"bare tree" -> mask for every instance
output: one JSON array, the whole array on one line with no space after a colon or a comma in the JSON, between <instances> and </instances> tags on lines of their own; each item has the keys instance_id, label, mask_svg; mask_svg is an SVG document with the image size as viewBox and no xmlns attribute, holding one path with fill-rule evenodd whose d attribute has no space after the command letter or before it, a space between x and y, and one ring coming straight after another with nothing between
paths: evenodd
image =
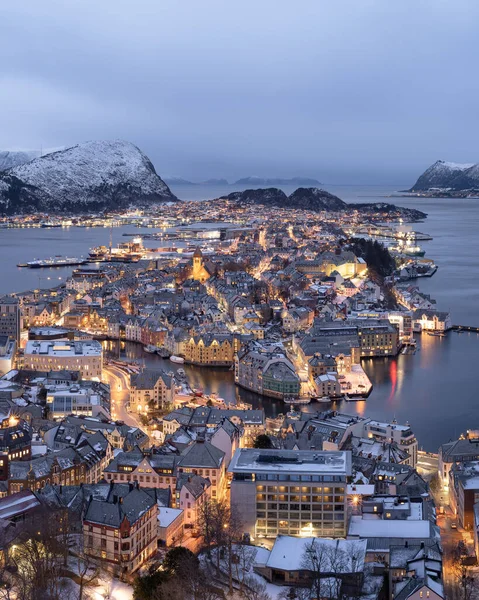
<instances>
[{"instance_id":1,"label":"bare tree","mask_svg":"<svg viewBox=\"0 0 479 600\"><path fill-rule=\"evenodd\" d=\"M452 569L454 576L454 585L456 593L464 600L471 600L476 597L479 586L474 572L468 563L467 550L463 542L460 540L453 554L452 561Z\"/></svg>"},{"instance_id":2,"label":"bare tree","mask_svg":"<svg viewBox=\"0 0 479 600\"><path fill-rule=\"evenodd\" d=\"M79 587L77 600L85 600L86 595L85 593L85 589L92 585L94 581L98 578L100 571L93 558L86 553L83 544L83 537L81 537L80 547L77 556L76 561Z\"/></svg>"}]
</instances>

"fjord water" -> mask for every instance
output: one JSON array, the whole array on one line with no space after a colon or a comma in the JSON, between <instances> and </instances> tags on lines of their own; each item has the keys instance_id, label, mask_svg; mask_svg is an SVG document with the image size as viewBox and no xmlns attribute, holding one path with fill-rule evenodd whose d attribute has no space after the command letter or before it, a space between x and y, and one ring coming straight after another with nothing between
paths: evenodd
<instances>
[{"instance_id":1,"label":"fjord water","mask_svg":"<svg viewBox=\"0 0 479 600\"><path fill-rule=\"evenodd\" d=\"M418 340L421 349L415 354L389 359L366 360L363 365L374 385L373 393L365 402L341 404L339 410L367 415L375 418L410 422L422 447L435 452L440 444L456 437L467 429L479 427L478 375L479 369L479 334L450 332L445 339L423 335ZM417 280L421 289L435 298L439 309L451 311L453 323L479 326L479 199L388 198L395 190L408 188L403 184L388 188L369 186L325 186L327 190L348 202L390 202L424 211L429 217L422 223L415 224L415 229L433 235L433 241L421 242L427 256L437 261L439 268L433 278ZM72 256L86 255L90 247L109 242L109 230L101 228L70 228L66 229L0 229L0 250L2 258L0 269L0 294L40 287L51 287L60 283L71 273L71 268L41 270L19 269L17 263L58 254ZM235 388L231 370L215 371L185 366L191 386L204 389L206 393L214 392L229 401L241 399L265 410L270 417L287 411L281 402L262 398L252 393ZM172 191L184 200L203 200L234 191L235 187L172 186ZM148 364L176 370L178 366L146 353L136 344L126 344L126 355L130 358L142 358ZM123 240L122 233L126 231L139 234L153 229L113 228L113 245ZM147 246L156 246L155 242L145 240ZM315 410L319 405L310 405L306 410ZM293 189L283 188L289 194Z\"/></svg>"}]
</instances>

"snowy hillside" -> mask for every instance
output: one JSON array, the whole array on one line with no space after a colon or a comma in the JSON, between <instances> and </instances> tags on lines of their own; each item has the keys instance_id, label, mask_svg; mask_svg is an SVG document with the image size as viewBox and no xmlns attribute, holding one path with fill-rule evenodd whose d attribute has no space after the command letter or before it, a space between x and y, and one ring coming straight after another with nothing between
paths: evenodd
<instances>
[{"instance_id":1,"label":"snowy hillside","mask_svg":"<svg viewBox=\"0 0 479 600\"><path fill-rule=\"evenodd\" d=\"M65 212L78 213L139 207L154 203L177 200L168 187L157 174L149 159L133 144L123 141L93 141L80 144L70 148L44 156L0 174L0 213L10 214L40 211L47 212Z\"/></svg>"},{"instance_id":2,"label":"snowy hillside","mask_svg":"<svg viewBox=\"0 0 479 600\"><path fill-rule=\"evenodd\" d=\"M0 172L4 171L11 168L19 166L32 160L40 156L40 151L13 151L5 150L0 152Z\"/></svg>"}]
</instances>

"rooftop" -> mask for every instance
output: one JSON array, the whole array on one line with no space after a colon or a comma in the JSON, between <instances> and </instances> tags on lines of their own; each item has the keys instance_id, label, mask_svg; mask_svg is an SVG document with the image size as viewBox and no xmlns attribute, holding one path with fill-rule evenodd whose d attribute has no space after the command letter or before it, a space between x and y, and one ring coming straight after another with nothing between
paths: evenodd
<instances>
[{"instance_id":1,"label":"rooftop","mask_svg":"<svg viewBox=\"0 0 479 600\"><path fill-rule=\"evenodd\" d=\"M351 470L351 456L349 452L333 451L321 451L305 450L301 451L285 450L272 450L241 448L236 450L230 464L229 471L234 473L263 472L279 471L286 474L296 472L326 474L349 474Z\"/></svg>"}]
</instances>

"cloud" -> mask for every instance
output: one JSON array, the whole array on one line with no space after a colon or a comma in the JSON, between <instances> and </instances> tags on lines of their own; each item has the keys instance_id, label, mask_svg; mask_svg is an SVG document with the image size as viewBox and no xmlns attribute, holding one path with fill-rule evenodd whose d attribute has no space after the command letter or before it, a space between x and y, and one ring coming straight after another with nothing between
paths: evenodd
<instances>
[{"instance_id":1,"label":"cloud","mask_svg":"<svg viewBox=\"0 0 479 600\"><path fill-rule=\"evenodd\" d=\"M70 2L26 0L0 7L0 48L3 58L0 74L0 148L69 145L85 139L120 138L132 140L150 155L160 172L195 177L223 176L308 174L324 181L387 180L410 177L438 158L476 162L478 118L475 106L479 84L475 75L479 53L476 31L479 7L475 1L410 0L394 3L377 0L303 0L298 3L282 1L177 1L75 0Z\"/></svg>"}]
</instances>

